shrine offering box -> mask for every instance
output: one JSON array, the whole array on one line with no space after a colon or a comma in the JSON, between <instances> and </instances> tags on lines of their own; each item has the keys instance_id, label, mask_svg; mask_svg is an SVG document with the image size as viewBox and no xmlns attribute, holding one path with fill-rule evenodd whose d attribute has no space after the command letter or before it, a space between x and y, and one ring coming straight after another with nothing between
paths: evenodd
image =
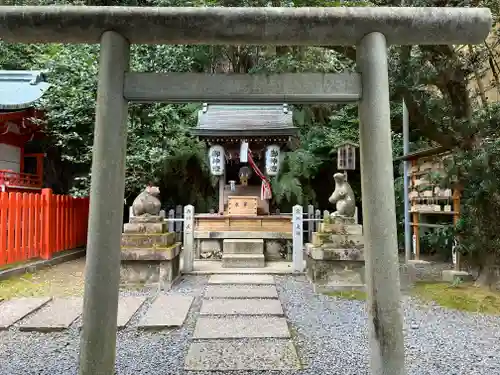
<instances>
[{"instance_id":1,"label":"shrine offering box","mask_svg":"<svg viewBox=\"0 0 500 375\"><path fill-rule=\"evenodd\" d=\"M257 216L258 198L254 196L232 196L228 198L228 215L237 216Z\"/></svg>"}]
</instances>

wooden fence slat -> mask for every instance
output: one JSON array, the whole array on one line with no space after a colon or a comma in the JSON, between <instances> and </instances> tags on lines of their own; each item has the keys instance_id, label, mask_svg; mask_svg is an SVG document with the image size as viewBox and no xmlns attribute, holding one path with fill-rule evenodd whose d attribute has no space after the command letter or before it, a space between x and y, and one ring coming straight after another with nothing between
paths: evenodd
<instances>
[{"instance_id":1,"label":"wooden fence slat","mask_svg":"<svg viewBox=\"0 0 500 375\"><path fill-rule=\"evenodd\" d=\"M55 207L56 200L52 193L51 189L42 189L42 206L43 218L41 224L41 228L43 240L42 245L41 254L40 254L43 259L48 259L50 258L54 248L54 244L56 239L54 234L57 223L57 215L55 215Z\"/></svg>"},{"instance_id":2,"label":"wooden fence slat","mask_svg":"<svg viewBox=\"0 0 500 375\"><path fill-rule=\"evenodd\" d=\"M33 258L35 255L34 250L34 246L33 246L35 238L34 229L34 221L33 217L34 211L34 194L26 194L25 200L27 201L26 207L26 211L25 220L27 221L27 225L26 252L29 259Z\"/></svg>"},{"instance_id":3,"label":"wooden fence slat","mask_svg":"<svg viewBox=\"0 0 500 375\"><path fill-rule=\"evenodd\" d=\"M7 263L10 264L15 262L14 258L15 240L14 242L15 234L15 194L9 194L8 201L8 215L9 213L8 222L8 233L7 256Z\"/></svg>"},{"instance_id":4,"label":"wooden fence slat","mask_svg":"<svg viewBox=\"0 0 500 375\"><path fill-rule=\"evenodd\" d=\"M52 247L52 252L55 252L63 246L62 241L62 227L63 223L62 222L63 216L62 197L58 195L56 197L56 223L57 221L56 230L56 245L53 249Z\"/></svg>"},{"instance_id":5,"label":"wooden fence slat","mask_svg":"<svg viewBox=\"0 0 500 375\"><path fill-rule=\"evenodd\" d=\"M42 244L43 242L42 237L42 233L41 229L43 217L43 213L41 197L39 194L34 194L34 208L33 212L34 232L34 256L40 257L42 252Z\"/></svg>"},{"instance_id":6,"label":"wooden fence slat","mask_svg":"<svg viewBox=\"0 0 500 375\"><path fill-rule=\"evenodd\" d=\"M18 262L24 260L22 256L22 193L15 193L15 232L15 262Z\"/></svg>"},{"instance_id":7,"label":"wooden fence slat","mask_svg":"<svg viewBox=\"0 0 500 375\"><path fill-rule=\"evenodd\" d=\"M77 199L72 199L71 202L72 203L71 212L72 221L71 226L71 230L70 232L72 237L71 242L71 248L76 248L77 246L76 236L77 230L76 219L77 221L76 212L76 207Z\"/></svg>"},{"instance_id":8,"label":"wooden fence slat","mask_svg":"<svg viewBox=\"0 0 500 375\"><path fill-rule=\"evenodd\" d=\"M22 211L21 218L21 258L24 260L30 258L29 241L30 236L29 227L29 193L22 193L21 198L21 207Z\"/></svg>"},{"instance_id":9,"label":"wooden fence slat","mask_svg":"<svg viewBox=\"0 0 500 375\"><path fill-rule=\"evenodd\" d=\"M317 209L316 211L315 209L315 219L316 219L314 223L314 232L318 232L319 228L320 221L319 221L321 218L321 210Z\"/></svg>"},{"instance_id":10,"label":"wooden fence slat","mask_svg":"<svg viewBox=\"0 0 500 375\"><path fill-rule=\"evenodd\" d=\"M61 213L60 232L60 246L54 251L57 252L63 250L66 246L66 224L67 220L66 213L66 201L65 196L59 196L60 198L60 209Z\"/></svg>"},{"instance_id":11,"label":"wooden fence slat","mask_svg":"<svg viewBox=\"0 0 500 375\"><path fill-rule=\"evenodd\" d=\"M175 224L173 220L169 221L168 222L168 232L174 232L175 228L174 227ZM174 209L170 209L168 212L168 218L170 219L174 219L175 217L175 211Z\"/></svg>"},{"instance_id":12,"label":"wooden fence slat","mask_svg":"<svg viewBox=\"0 0 500 375\"><path fill-rule=\"evenodd\" d=\"M61 249L58 249L58 251L69 249L69 240L68 242L69 237L70 225L69 227L70 222L69 217L69 196L64 196L62 197L63 201L63 211L64 213L63 218L64 222L63 231L62 236L63 234L63 245Z\"/></svg>"},{"instance_id":13,"label":"wooden fence slat","mask_svg":"<svg viewBox=\"0 0 500 375\"><path fill-rule=\"evenodd\" d=\"M308 220L307 223L308 233L308 237L307 235L308 242L312 242L312 235L314 230L314 226L315 222L313 221L314 217L314 206L312 205L308 205L307 208L307 216Z\"/></svg>"},{"instance_id":14,"label":"wooden fence slat","mask_svg":"<svg viewBox=\"0 0 500 375\"><path fill-rule=\"evenodd\" d=\"M176 237L176 241L179 242L182 240L182 236L183 224L181 221L175 221L175 227ZM178 219L182 218L183 214L183 208L181 205L177 205L176 208L176 216L175 214L176 219Z\"/></svg>"},{"instance_id":15,"label":"wooden fence slat","mask_svg":"<svg viewBox=\"0 0 500 375\"><path fill-rule=\"evenodd\" d=\"M8 232L8 226L7 221L9 205L8 202L8 193L4 192L0 192L0 266L7 264L7 258L8 244L7 240Z\"/></svg>"}]
</instances>

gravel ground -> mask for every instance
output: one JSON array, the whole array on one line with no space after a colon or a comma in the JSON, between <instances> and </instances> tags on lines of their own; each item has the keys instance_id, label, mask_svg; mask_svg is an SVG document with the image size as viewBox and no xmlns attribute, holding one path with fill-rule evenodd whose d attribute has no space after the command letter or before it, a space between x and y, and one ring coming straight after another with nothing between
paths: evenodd
<instances>
[{"instance_id":1,"label":"gravel ground","mask_svg":"<svg viewBox=\"0 0 500 375\"><path fill-rule=\"evenodd\" d=\"M298 373L303 375L322 374L363 375L368 373L368 354L365 311L363 302L342 300L330 297L314 295L310 284L302 277L277 277L279 292L304 369ZM406 319L405 328L408 372L412 375L472 375L477 374L500 375L500 361L493 359L500 350L500 318L467 314L431 306L426 307L411 299L405 297L404 306ZM187 321L182 328L159 332L139 332L133 327L138 321L137 315L127 329L118 333L117 359L117 373L121 375L136 374L158 375L185 374L183 367L184 359L201 303L200 296L207 279L203 276L185 278L172 292L190 295L197 297ZM15 329L0 333L0 375L22 375L26 374L49 375L77 375L79 336L75 325L64 333L49 334L21 333ZM121 292L125 294L147 294L147 291ZM291 372L269 372L269 374L291 374ZM214 371L200 374L215 375ZM250 372L239 372L238 374L254 374ZM145 311L147 304L140 311Z\"/></svg>"}]
</instances>

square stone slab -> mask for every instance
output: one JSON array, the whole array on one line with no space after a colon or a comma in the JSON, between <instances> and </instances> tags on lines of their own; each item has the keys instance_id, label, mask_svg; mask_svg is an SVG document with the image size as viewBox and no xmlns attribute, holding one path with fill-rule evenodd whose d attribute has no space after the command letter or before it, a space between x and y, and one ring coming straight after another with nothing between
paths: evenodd
<instances>
[{"instance_id":1,"label":"square stone slab","mask_svg":"<svg viewBox=\"0 0 500 375\"><path fill-rule=\"evenodd\" d=\"M259 339L235 341L214 340L191 343L185 362L185 370L198 371L250 370L259 371L270 371L274 370L289 371L298 370L301 368L299 359L297 355L296 349L290 340L277 340L267 341Z\"/></svg>"},{"instance_id":2,"label":"square stone slab","mask_svg":"<svg viewBox=\"0 0 500 375\"><path fill-rule=\"evenodd\" d=\"M4 302L0 304L0 330L5 330L31 313L35 312L50 301L52 297L43 297L41 298L22 298L9 300Z\"/></svg>"},{"instance_id":3,"label":"square stone slab","mask_svg":"<svg viewBox=\"0 0 500 375\"><path fill-rule=\"evenodd\" d=\"M205 294L205 298L278 298L278 293L276 287L273 285L255 285L251 286L247 285L209 285L206 290Z\"/></svg>"},{"instance_id":4,"label":"square stone slab","mask_svg":"<svg viewBox=\"0 0 500 375\"><path fill-rule=\"evenodd\" d=\"M146 297L132 296L120 296L119 300L117 318L117 329L123 329L127 325L133 316L146 300ZM80 329L82 326L82 322L80 322Z\"/></svg>"},{"instance_id":5,"label":"square stone slab","mask_svg":"<svg viewBox=\"0 0 500 375\"><path fill-rule=\"evenodd\" d=\"M276 299L265 299L261 300L257 299L212 299L210 300L204 300L201 307L200 315L284 315L284 313L280 301Z\"/></svg>"},{"instance_id":6,"label":"square stone slab","mask_svg":"<svg viewBox=\"0 0 500 375\"><path fill-rule=\"evenodd\" d=\"M120 297L119 301L118 310L117 323L117 327L120 329L125 327L131 319L132 317L142 305L145 301L147 297L129 296Z\"/></svg>"},{"instance_id":7,"label":"square stone slab","mask_svg":"<svg viewBox=\"0 0 500 375\"><path fill-rule=\"evenodd\" d=\"M157 329L167 327L182 326L186 318L194 298L192 296L170 295L159 295L154 301L140 321L138 327L142 329Z\"/></svg>"},{"instance_id":8,"label":"square stone slab","mask_svg":"<svg viewBox=\"0 0 500 375\"><path fill-rule=\"evenodd\" d=\"M44 309L38 312L19 327L21 331L34 331L47 332L60 331L66 329L82 314L83 300L81 297L74 297L70 298L61 298L55 299Z\"/></svg>"},{"instance_id":9,"label":"square stone slab","mask_svg":"<svg viewBox=\"0 0 500 375\"><path fill-rule=\"evenodd\" d=\"M273 275L262 275L240 274L228 274L226 275L220 274L218 275L212 275L209 279L208 284L245 284L264 285L268 285L275 284Z\"/></svg>"},{"instance_id":10,"label":"square stone slab","mask_svg":"<svg viewBox=\"0 0 500 375\"><path fill-rule=\"evenodd\" d=\"M193 335L193 339L226 339L249 338L289 338L290 336L286 319L281 317L259 317L249 316L247 317L199 317Z\"/></svg>"}]
</instances>

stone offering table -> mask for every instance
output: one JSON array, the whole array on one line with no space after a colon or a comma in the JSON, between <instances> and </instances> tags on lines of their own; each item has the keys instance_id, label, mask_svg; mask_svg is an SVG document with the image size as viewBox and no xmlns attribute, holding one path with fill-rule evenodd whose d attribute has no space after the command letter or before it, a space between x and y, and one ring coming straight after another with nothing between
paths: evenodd
<instances>
[{"instance_id":1,"label":"stone offering table","mask_svg":"<svg viewBox=\"0 0 500 375\"><path fill-rule=\"evenodd\" d=\"M161 289L169 289L180 274L180 259L181 243L175 243L175 233L168 232L166 224L161 216L146 215L146 216L130 217L130 223L124 224L124 232L122 236L121 261L121 282L124 284L134 284L156 286Z\"/></svg>"},{"instance_id":2,"label":"stone offering table","mask_svg":"<svg viewBox=\"0 0 500 375\"><path fill-rule=\"evenodd\" d=\"M323 291L365 290L365 271L364 248L362 230L362 226L357 224L348 219L339 217L335 218L325 217L324 221L320 224L320 231L313 233L313 242L306 244L306 270L308 278L314 283L316 289Z\"/></svg>"}]
</instances>

